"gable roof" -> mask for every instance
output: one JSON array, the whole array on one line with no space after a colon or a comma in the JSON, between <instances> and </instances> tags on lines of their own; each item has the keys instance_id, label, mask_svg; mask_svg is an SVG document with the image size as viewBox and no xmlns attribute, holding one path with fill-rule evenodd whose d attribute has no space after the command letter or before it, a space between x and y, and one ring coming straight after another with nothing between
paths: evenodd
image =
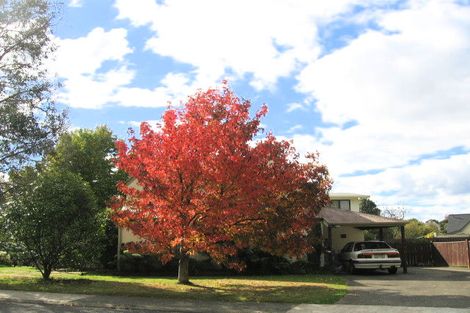
<instances>
[{"instance_id":1,"label":"gable roof","mask_svg":"<svg viewBox=\"0 0 470 313\"><path fill-rule=\"evenodd\" d=\"M380 216L357 212L332 208L323 208L319 213L318 217L322 219L329 225L351 226L358 227L387 227L403 225L407 223L407 221L384 217Z\"/></svg>"},{"instance_id":2,"label":"gable roof","mask_svg":"<svg viewBox=\"0 0 470 313\"><path fill-rule=\"evenodd\" d=\"M452 215L448 215L448 218L447 233L455 233L463 229L466 225L470 223L470 214L450 214Z\"/></svg>"}]
</instances>

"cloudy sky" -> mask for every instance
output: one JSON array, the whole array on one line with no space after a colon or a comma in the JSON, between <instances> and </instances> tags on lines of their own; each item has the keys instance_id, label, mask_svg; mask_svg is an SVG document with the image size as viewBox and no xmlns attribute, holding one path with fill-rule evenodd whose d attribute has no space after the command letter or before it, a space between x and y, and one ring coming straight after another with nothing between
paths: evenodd
<instances>
[{"instance_id":1,"label":"cloudy sky","mask_svg":"<svg viewBox=\"0 0 470 313\"><path fill-rule=\"evenodd\" d=\"M319 151L323 162L327 164L334 180L334 191L370 194L376 203L384 207L405 207L407 217L443 219L449 213L470 213L470 6L468 1L298 0L71 0L65 6L54 31L59 47L55 61L51 68L63 85L58 95L58 102L69 108L72 127L93 127L106 123L119 137L126 137L128 127L137 128L140 121L158 120L170 101L175 106L197 89L217 86L225 78L240 97L252 100L254 110L265 102L271 111L263 121L265 128L281 138L292 139L299 152Z\"/></svg>"}]
</instances>

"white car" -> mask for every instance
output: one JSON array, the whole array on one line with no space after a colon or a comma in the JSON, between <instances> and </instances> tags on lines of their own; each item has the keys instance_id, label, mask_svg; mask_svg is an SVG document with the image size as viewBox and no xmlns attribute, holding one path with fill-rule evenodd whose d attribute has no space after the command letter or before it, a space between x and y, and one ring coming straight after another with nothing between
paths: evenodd
<instances>
[{"instance_id":1,"label":"white car","mask_svg":"<svg viewBox=\"0 0 470 313\"><path fill-rule=\"evenodd\" d=\"M399 251L391 247L386 243L382 241L363 241L361 242L350 242L344 246L344 247L341 251L341 260L345 269L350 273L354 273L356 269L387 269L390 274L395 274L401 265L401 261Z\"/></svg>"}]
</instances>

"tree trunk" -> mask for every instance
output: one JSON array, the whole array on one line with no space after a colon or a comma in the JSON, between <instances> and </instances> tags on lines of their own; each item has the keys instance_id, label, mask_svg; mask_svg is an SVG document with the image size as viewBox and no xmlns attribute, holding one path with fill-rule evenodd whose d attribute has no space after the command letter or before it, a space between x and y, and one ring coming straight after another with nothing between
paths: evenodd
<instances>
[{"instance_id":1,"label":"tree trunk","mask_svg":"<svg viewBox=\"0 0 470 313\"><path fill-rule=\"evenodd\" d=\"M42 272L42 274L43 280L47 280L46 281L50 280L50 276L52 269L49 267L45 267Z\"/></svg>"},{"instance_id":2,"label":"tree trunk","mask_svg":"<svg viewBox=\"0 0 470 313\"><path fill-rule=\"evenodd\" d=\"M189 284L189 255L185 253L181 253L180 260L179 258L178 277L178 283L183 284Z\"/></svg>"}]
</instances>

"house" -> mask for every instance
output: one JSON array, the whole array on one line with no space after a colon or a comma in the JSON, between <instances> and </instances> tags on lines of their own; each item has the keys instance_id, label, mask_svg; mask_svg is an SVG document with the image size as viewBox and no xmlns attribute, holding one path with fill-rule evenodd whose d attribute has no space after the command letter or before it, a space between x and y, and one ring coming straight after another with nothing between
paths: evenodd
<instances>
[{"instance_id":1,"label":"house","mask_svg":"<svg viewBox=\"0 0 470 313\"><path fill-rule=\"evenodd\" d=\"M330 206L322 209L318 216L318 220L321 224L321 233L327 249L339 253L346 243L353 241L364 241L364 229L381 229L389 227L398 227L406 225L406 221L362 213L360 211L360 204L363 199L368 199L369 195L349 193L330 193L331 202ZM139 241L139 237L134 234L128 229L119 229L118 239L120 244ZM140 187L134 179L129 185L139 189Z\"/></svg>"},{"instance_id":2,"label":"house","mask_svg":"<svg viewBox=\"0 0 470 313\"><path fill-rule=\"evenodd\" d=\"M360 204L363 199L368 199L369 195L349 193L330 193L331 204L320 211L317 220L320 224L321 230L321 234L324 248L320 256L320 265L324 266L332 261L331 254L325 255L326 251L337 253L349 242L354 241L364 241L364 230L371 229L379 229L380 240L383 240L383 228L395 227L399 227L401 231L401 244L403 249L405 245L405 227L406 221L363 213L360 212ZM118 228L118 269L122 244L139 241L141 239L126 228ZM470 213L466 217L456 218L455 230L461 230L470 231ZM406 256L402 256L402 262L403 272L407 274ZM141 188L135 179L129 182L130 186L135 185L134 188ZM200 255L203 259L206 257ZM402 249L402 252L407 251Z\"/></svg>"},{"instance_id":3,"label":"house","mask_svg":"<svg viewBox=\"0 0 470 313\"><path fill-rule=\"evenodd\" d=\"M341 249L349 242L354 241L364 241L364 230L371 229L379 229L379 239L383 241L383 229L391 227L399 227L401 234L401 246L405 247L405 227L406 221L363 213L360 212L360 204L363 199L369 199L368 195L349 193L330 193L331 204L320 211L318 219L321 224L321 232L323 240L323 250L320 256L320 262L321 266L333 262L332 255L340 253ZM402 256L402 262L403 272L407 274L406 256ZM407 250L402 249L402 253Z\"/></svg>"},{"instance_id":4,"label":"house","mask_svg":"<svg viewBox=\"0 0 470 313\"><path fill-rule=\"evenodd\" d=\"M329 250L339 253L346 243L353 241L364 241L364 230L369 229L380 229L392 227L402 227L402 232L405 232L403 227L407 221L368 214L360 212L360 204L363 199L368 199L369 195L349 193L330 193L331 203L329 207L323 208L319 214L319 221L321 222L322 236L326 241L326 245Z\"/></svg>"},{"instance_id":5,"label":"house","mask_svg":"<svg viewBox=\"0 0 470 313\"><path fill-rule=\"evenodd\" d=\"M451 214L446 218L448 219L447 230L447 235L456 236L470 236L470 214Z\"/></svg>"}]
</instances>

